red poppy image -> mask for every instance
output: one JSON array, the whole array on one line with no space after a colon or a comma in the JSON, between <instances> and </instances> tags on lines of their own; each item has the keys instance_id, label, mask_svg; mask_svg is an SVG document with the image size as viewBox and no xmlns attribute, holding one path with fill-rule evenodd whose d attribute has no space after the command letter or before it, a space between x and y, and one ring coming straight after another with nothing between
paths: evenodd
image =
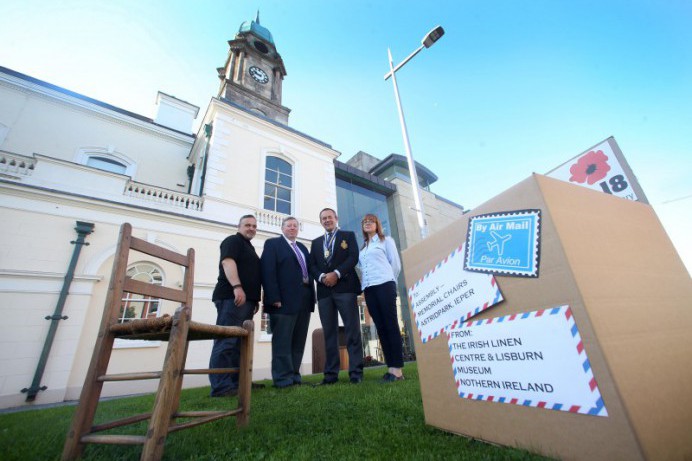
<instances>
[{"instance_id":1,"label":"red poppy image","mask_svg":"<svg viewBox=\"0 0 692 461\"><path fill-rule=\"evenodd\" d=\"M589 152L583 156L574 164L570 168L571 176L569 182L576 182L582 184L586 181L590 186L606 177L611 168L607 163L608 158L601 150Z\"/></svg>"}]
</instances>

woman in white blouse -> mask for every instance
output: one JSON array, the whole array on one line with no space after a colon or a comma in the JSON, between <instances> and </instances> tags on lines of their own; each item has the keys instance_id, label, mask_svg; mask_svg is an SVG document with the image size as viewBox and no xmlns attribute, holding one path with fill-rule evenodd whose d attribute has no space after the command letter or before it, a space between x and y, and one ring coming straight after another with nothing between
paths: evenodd
<instances>
[{"instance_id":1,"label":"woman in white blouse","mask_svg":"<svg viewBox=\"0 0 692 461\"><path fill-rule=\"evenodd\" d=\"M365 241L359 256L359 263L361 270L361 281L368 310L375 323L388 370L383 377L382 382L393 382L405 379L402 373L403 363L402 342L397 313L396 299L397 295L396 281L401 269L400 259L393 238L384 236L381 223L377 216L372 214L366 214L362 221L362 231Z\"/></svg>"}]
</instances>

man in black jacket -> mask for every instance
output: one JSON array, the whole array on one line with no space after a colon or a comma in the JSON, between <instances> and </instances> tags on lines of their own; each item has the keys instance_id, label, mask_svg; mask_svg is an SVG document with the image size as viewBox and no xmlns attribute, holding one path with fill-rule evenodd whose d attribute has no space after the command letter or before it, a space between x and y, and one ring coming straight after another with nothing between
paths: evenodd
<instances>
[{"instance_id":1,"label":"man in black jacket","mask_svg":"<svg viewBox=\"0 0 692 461\"><path fill-rule=\"evenodd\" d=\"M326 357L323 384L337 383L340 364L338 342L338 315L341 315L346 334L349 363L349 374L350 382L356 384L362 382L363 368L363 355L360 325L360 318L357 302L357 296L361 291L360 282L355 270L359 254L355 233L338 229L338 218L334 209L326 208L320 212L320 222L326 231L324 235L313 240L310 255L310 271L317 284L318 309L324 333Z\"/></svg>"},{"instance_id":2,"label":"man in black jacket","mask_svg":"<svg viewBox=\"0 0 692 461\"><path fill-rule=\"evenodd\" d=\"M309 254L307 248L297 240L299 229L299 223L295 217L286 217L282 223L282 236L266 240L261 258L262 282L264 290L264 312L269 314L272 334L272 377L275 387L280 388L301 384L302 380L300 369L302 362L311 315L314 310L315 298L313 280L308 271Z\"/></svg>"}]
</instances>

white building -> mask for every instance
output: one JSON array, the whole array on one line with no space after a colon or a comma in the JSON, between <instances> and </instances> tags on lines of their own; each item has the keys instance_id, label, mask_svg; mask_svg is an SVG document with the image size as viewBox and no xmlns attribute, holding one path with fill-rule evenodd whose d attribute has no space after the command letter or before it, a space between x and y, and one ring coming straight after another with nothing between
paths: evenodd
<instances>
[{"instance_id":1,"label":"white building","mask_svg":"<svg viewBox=\"0 0 692 461\"><path fill-rule=\"evenodd\" d=\"M340 154L329 145L288 127L289 109L281 105L284 65L268 30L255 21L244 22L231 45L225 66L219 69L220 91L205 110L198 134L190 131L200 108L161 92L157 95L158 115L152 120L0 66L0 303L0 408L24 405L29 394L36 404L78 399L98 329L120 223L131 222L135 235L182 253L192 246L196 251L196 264L193 319L213 324L217 315L211 297L218 273L219 243L235 231L239 217L250 212L258 217L258 233L253 243L260 254L265 240L279 235L281 220L290 213L301 221L301 239L307 244L322 232L317 216L323 207L337 208L337 178L347 176L347 168L335 160ZM153 342L115 345L110 371L156 369L164 356L165 345ZM359 182L386 182L399 210L391 213L402 234L416 222L406 198L409 191L360 171ZM254 379L270 378L271 342L258 315L254 363ZM183 274L142 259L130 262L131 275L177 284ZM425 191L426 207L442 219L432 219L431 232L462 214L462 208ZM123 317L170 314L176 307L165 303L128 301ZM103 396L154 391L157 381L106 383ZM212 343L191 343L187 363L190 368L206 368ZM52 318L67 278L74 276L60 313L67 319ZM206 376L186 377L186 387L209 385ZM312 342L309 334L303 368L310 373ZM78 246L79 252L74 271L67 270ZM313 315L310 331L320 327L318 314ZM80 233L87 245L74 244ZM51 342L50 324L57 325Z\"/></svg>"}]
</instances>

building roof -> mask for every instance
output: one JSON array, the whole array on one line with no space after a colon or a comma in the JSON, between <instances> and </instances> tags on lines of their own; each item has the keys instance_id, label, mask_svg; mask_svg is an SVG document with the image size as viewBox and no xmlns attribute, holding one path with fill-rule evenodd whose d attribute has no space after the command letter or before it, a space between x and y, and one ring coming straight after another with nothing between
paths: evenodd
<instances>
[{"instance_id":1,"label":"building roof","mask_svg":"<svg viewBox=\"0 0 692 461\"><path fill-rule=\"evenodd\" d=\"M388 168L395 165L405 167L403 168L408 168L407 158L401 155L392 153L369 170L369 173L373 175L378 175L385 171ZM421 178L428 184L432 184L438 180L438 178L430 169L415 161L417 175L419 176L419 182Z\"/></svg>"},{"instance_id":2,"label":"building roof","mask_svg":"<svg viewBox=\"0 0 692 461\"><path fill-rule=\"evenodd\" d=\"M246 21L242 23L238 31L238 35L244 35L248 33L252 33L258 37L263 39L275 46L271 32L266 28L260 25L259 12L258 10L256 20L252 21Z\"/></svg>"},{"instance_id":3,"label":"building roof","mask_svg":"<svg viewBox=\"0 0 692 461\"><path fill-rule=\"evenodd\" d=\"M21 73L5 67L0 66L0 73L3 73L50 90L58 92L63 94L118 113L177 133L193 138L196 136L192 133L180 131L157 123L150 118L109 104L66 89Z\"/></svg>"},{"instance_id":4,"label":"building roof","mask_svg":"<svg viewBox=\"0 0 692 461\"><path fill-rule=\"evenodd\" d=\"M394 191L396 191L396 184L392 182L375 175L381 173L393 164L409 167L406 160L403 156L395 154L390 155L386 159L381 161L376 157L363 151L360 151L345 163L334 161L337 178L348 179L355 183L374 190L378 190L386 195L390 195ZM431 181L437 180L437 176L425 167L416 162L418 175L426 175L422 178ZM463 206L441 196L433 193L437 199L460 209L464 210Z\"/></svg>"},{"instance_id":5,"label":"building roof","mask_svg":"<svg viewBox=\"0 0 692 461\"><path fill-rule=\"evenodd\" d=\"M397 190L397 186L393 183L377 176L370 174L352 166L334 159L335 173L338 178L347 179L354 183L364 187L368 189L380 192L388 196L392 194Z\"/></svg>"}]
</instances>

